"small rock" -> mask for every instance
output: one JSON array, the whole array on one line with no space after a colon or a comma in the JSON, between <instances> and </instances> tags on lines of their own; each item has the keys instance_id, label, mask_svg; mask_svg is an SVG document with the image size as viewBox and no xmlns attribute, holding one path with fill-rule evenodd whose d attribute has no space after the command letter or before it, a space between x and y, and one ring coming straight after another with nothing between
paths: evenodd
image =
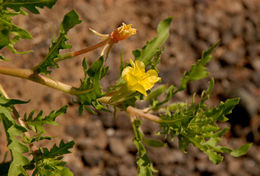
<instances>
[{"instance_id":1,"label":"small rock","mask_svg":"<svg viewBox=\"0 0 260 176\"><path fill-rule=\"evenodd\" d=\"M118 172L119 170L119 176L132 176L137 175L137 171L135 167L128 167L125 165L119 165Z\"/></svg>"},{"instance_id":2,"label":"small rock","mask_svg":"<svg viewBox=\"0 0 260 176\"><path fill-rule=\"evenodd\" d=\"M260 88L260 69L259 69L259 71L256 72L253 74L253 82L255 83L256 86ZM260 64L260 62L259 63ZM260 67L259 68L260 68Z\"/></svg>"},{"instance_id":3,"label":"small rock","mask_svg":"<svg viewBox=\"0 0 260 176\"><path fill-rule=\"evenodd\" d=\"M127 152L126 147L122 142L122 141L116 138L110 138L109 141L109 147L112 153L117 156L124 156Z\"/></svg>"},{"instance_id":4,"label":"small rock","mask_svg":"<svg viewBox=\"0 0 260 176\"><path fill-rule=\"evenodd\" d=\"M110 167L106 168L105 172L107 173L104 175L109 176L114 176L118 175L118 172L116 168L113 168Z\"/></svg>"},{"instance_id":5,"label":"small rock","mask_svg":"<svg viewBox=\"0 0 260 176\"><path fill-rule=\"evenodd\" d=\"M82 139L80 139L77 143L77 148L80 150L84 150L88 149L93 148L94 141L92 139L84 138Z\"/></svg>"},{"instance_id":6,"label":"small rock","mask_svg":"<svg viewBox=\"0 0 260 176\"><path fill-rule=\"evenodd\" d=\"M241 171L241 164L242 164L237 158L231 161L229 161L228 169L230 173L235 175Z\"/></svg>"},{"instance_id":7,"label":"small rock","mask_svg":"<svg viewBox=\"0 0 260 176\"><path fill-rule=\"evenodd\" d=\"M172 176L174 172L174 168L172 168L172 165L160 165L158 166L159 174L159 175L166 176Z\"/></svg>"},{"instance_id":8,"label":"small rock","mask_svg":"<svg viewBox=\"0 0 260 176\"><path fill-rule=\"evenodd\" d=\"M43 101L47 103L50 103L52 101L52 97L50 93L46 94L43 98Z\"/></svg>"},{"instance_id":9,"label":"small rock","mask_svg":"<svg viewBox=\"0 0 260 176\"><path fill-rule=\"evenodd\" d=\"M79 137L83 132L83 130L81 126L74 124L70 125L67 125L65 128L65 132L69 135L75 138Z\"/></svg>"},{"instance_id":10,"label":"small rock","mask_svg":"<svg viewBox=\"0 0 260 176\"><path fill-rule=\"evenodd\" d=\"M85 168L80 172L80 176L93 176L90 170L91 169Z\"/></svg>"},{"instance_id":11,"label":"small rock","mask_svg":"<svg viewBox=\"0 0 260 176\"><path fill-rule=\"evenodd\" d=\"M126 139L125 137L124 143L126 147L128 152L131 153L136 154L137 150L135 144L133 142L133 137L127 137Z\"/></svg>"},{"instance_id":12,"label":"small rock","mask_svg":"<svg viewBox=\"0 0 260 176\"><path fill-rule=\"evenodd\" d=\"M112 113L102 113L102 116L101 114L100 118L103 124L104 128L113 128L115 125L115 121L112 115L110 114Z\"/></svg>"},{"instance_id":13,"label":"small rock","mask_svg":"<svg viewBox=\"0 0 260 176\"><path fill-rule=\"evenodd\" d=\"M260 175L260 169L257 165L255 161L251 159L245 159L245 162L244 160L243 165L247 173L249 173L253 175Z\"/></svg>"},{"instance_id":14,"label":"small rock","mask_svg":"<svg viewBox=\"0 0 260 176\"><path fill-rule=\"evenodd\" d=\"M125 155L124 155L122 159L124 164L128 166L135 166L135 157L134 159L133 155L127 154Z\"/></svg>"},{"instance_id":15,"label":"small rock","mask_svg":"<svg viewBox=\"0 0 260 176\"><path fill-rule=\"evenodd\" d=\"M112 128L108 128L106 131L106 135L109 137L116 135L115 134L115 130Z\"/></svg>"},{"instance_id":16,"label":"small rock","mask_svg":"<svg viewBox=\"0 0 260 176\"><path fill-rule=\"evenodd\" d=\"M98 136L99 132L100 129L95 127L96 126L86 126L84 129L84 130L86 137L94 138Z\"/></svg>"},{"instance_id":17,"label":"small rock","mask_svg":"<svg viewBox=\"0 0 260 176\"><path fill-rule=\"evenodd\" d=\"M116 126L121 129L131 129L132 127L131 123L127 114L125 113L119 113L118 111L117 116L115 120Z\"/></svg>"},{"instance_id":18,"label":"small rock","mask_svg":"<svg viewBox=\"0 0 260 176\"><path fill-rule=\"evenodd\" d=\"M101 150L97 150L93 149L92 150L88 150L83 153L82 157L82 161L84 164L84 165L93 167L94 166L100 165L99 164L103 159L103 152Z\"/></svg>"}]
</instances>

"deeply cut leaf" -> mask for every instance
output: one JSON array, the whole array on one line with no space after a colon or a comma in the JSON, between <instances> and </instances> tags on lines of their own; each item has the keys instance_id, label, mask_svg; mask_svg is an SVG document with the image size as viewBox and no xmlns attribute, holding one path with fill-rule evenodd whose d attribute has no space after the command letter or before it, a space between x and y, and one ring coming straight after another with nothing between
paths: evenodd
<instances>
[{"instance_id":1,"label":"deeply cut leaf","mask_svg":"<svg viewBox=\"0 0 260 176\"><path fill-rule=\"evenodd\" d=\"M81 20L79 20L79 15L78 17L77 13L73 10L71 11L65 15L60 27L60 33L56 40L54 41L49 49L49 53L48 54L45 58L38 66L34 68L34 71L38 73L48 74L51 72L49 68L50 67L54 66L58 68L58 64L53 60L61 55L59 53L60 49L66 49L71 48L71 45L69 45L65 42L68 40L67 33L69 30L78 24L81 23Z\"/></svg>"},{"instance_id":2,"label":"deeply cut leaf","mask_svg":"<svg viewBox=\"0 0 260 176\"><path fill-rule=\"evenodd\" d=\"M20 8L25 8L32 12L32 13L39 14L38 8L43 8L45 6L49 8L53 8L52 7L56 2L58 0L3 0L1 4L0 2L0 6L4 7L5 8L10 8L16 11L20 11Z\"/></svg>"}]
</instances>

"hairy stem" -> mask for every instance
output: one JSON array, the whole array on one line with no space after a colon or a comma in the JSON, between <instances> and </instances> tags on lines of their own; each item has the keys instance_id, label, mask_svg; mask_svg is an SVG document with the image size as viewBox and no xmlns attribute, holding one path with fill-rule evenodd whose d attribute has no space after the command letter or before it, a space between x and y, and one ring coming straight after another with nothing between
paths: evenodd
<instances>
[{"instance_id":1,"label":"hairy stem","mask_svg":"<svg viewBox=\"0 0 260 176\"><path fill-rule=\"evenodd\" d=\"M112 39L108 38L94 45L81 50L68 53L61 55L62 56L53 60L56 62L57 62L67 59L83 54L94 50L98 48L107 44Z\"/></svg>"},{"instance_id":2,"label":"hairy stem","mask_svg":"<svg viewBox=\"0 0 260 176\"><path fill-rule=\"evenodd\" d=\"M160 123L162 121L161 118L155 115L149 113L145 113L143 110L135 108L131 106L128 106L126 111L129 113L131 120L131 121L135 120L136 116L144 118L155 122Z\"/></svg>"},{"instance_id":3,"label":"hairy stem","mask_svg":"<svg viewBox=\"0 0 260 176\"><path fill-rule=\"evenodd\" d=\"M0 74L8 75L25 79L33 81L52 88L56 89L69 94L73 95L77 95L89 92L90 90L83 91L79 91L74 87L70 85L65 84L54 79L40 74L36 74L32 71L34 70L27 69L11 68L4 67L0 67Z\"/></svg>"}]
</instances>

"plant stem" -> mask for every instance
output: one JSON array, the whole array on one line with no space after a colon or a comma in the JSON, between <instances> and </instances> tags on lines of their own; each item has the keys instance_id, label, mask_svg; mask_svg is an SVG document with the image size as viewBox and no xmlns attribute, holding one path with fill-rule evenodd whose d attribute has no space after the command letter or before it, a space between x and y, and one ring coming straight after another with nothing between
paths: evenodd
<instances>
[{"instance_id":1,"label":"plant stem","mask_svg":"<svg viewBox=\"0 0 260 176\"><path fill-rule=\"evenodd\" d=\"M91 91L92 90L80 91L78 90L74 87L70 85L65 84L54 79L43 75L34 73L33 70L28 69L10 68L4 67L0 67L0 74L8 75L25 79L33 81L52 88L56 89L69 94L73 95L77 95Z\"/></svg>"},{"instance_id":2,"label":"plant stem","mask_svg":"<svg viewBox=\"0 0 260 176\"><path fill-rule=\"evenodd\" d=\"M155 115L148 113L146 113L142 110L135 108L131 106L128 106L126 111L130 114L131 119L134 120L135 119L132 119L133 117L137 116L153 121L159 123L162 121L161 118Z\"/></svg>"},{"instance_id":3,"label":"plant stem","mask_svg":"<svg viewBox=\"0 0 260 176\"><path fill-rule=\"evenodd\" d=\"M107 44L112 39L108 38L94 45L81 50L68 53L61 55L61 57L54 59L54 62L57 62L70 58L86 53L96 49Z\"/></svg>"}]
</instances>

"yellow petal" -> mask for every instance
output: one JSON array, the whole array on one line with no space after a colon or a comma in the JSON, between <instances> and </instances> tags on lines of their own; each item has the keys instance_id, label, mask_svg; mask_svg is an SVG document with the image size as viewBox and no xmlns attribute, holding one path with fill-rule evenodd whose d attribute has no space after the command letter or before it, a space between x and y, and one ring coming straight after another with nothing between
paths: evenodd
<instances>
[{"instance_id":1,"label":"yellow petal","mask_svg":"<svg viewBox=\"0 0 260 176\"><path fill-rule=\"evenodd\" d=\"M142 85L138 84L137 84L132 88L131 88L133 91L137 91L146 96L147 96L147 95L146 91Z\"/></svg>"},{"instance_id":2,"label":"yellow petal","mask_svg":"<svg viewBox=\"0 0 260 176\"><path fill-rule=\"evenodd\" d=\"M132 67L134 68L135 66L135 64L131 58L129 61Z\"/></svg>"},{"instance_id":3,"label":"yellow petal","mask_svg":"<svg viewBox=\"0 0 260 176\"><path fill-rule=\"evenodd\" d=\"M137 70L141 72L145 72L145 66L143 62L139 60L136 60L135 62L135 66Z\"/></svg>"},{"instance_id":4,"label":"yellow petal","mask_svg":"<svg viewBox=\"0 0 260 176\"><path fill-rule=\"evenodd\" d=\"M146 91L150 89L154 86L154 84L160 80L160 78L155 70L150 70L146 72L145 71L145 65L142 61L138 60L137 59L134 63L130 58L130 63L132 67L127 67L123 70L122 75L122 77L127 83L128 88L132 91L137 91L141 93L146 96L147 95Z\"/></svg>"},{"instance_id":5,"label":"yellow petal","mask_svg":"<svg viewBox=\"0 0 260 176\"><path fill-rule=\"evenodd\" d=\"M125 79L126 75L129 73L132 68L133 67L127 67L123 69L122 74L122 78Z\"/></svg>"},{"instance_id":6,"label":"yellow petal","mask_svg":"<svg viewBox=\"0 0 260 176\"><path fill-rule=\"evenodd\" d=\"M147 70L147 74L149 74L149 76L154 76L158 77L158 73L154 70L153 69L148 71Z\"/></svg>"}]
</instances>

